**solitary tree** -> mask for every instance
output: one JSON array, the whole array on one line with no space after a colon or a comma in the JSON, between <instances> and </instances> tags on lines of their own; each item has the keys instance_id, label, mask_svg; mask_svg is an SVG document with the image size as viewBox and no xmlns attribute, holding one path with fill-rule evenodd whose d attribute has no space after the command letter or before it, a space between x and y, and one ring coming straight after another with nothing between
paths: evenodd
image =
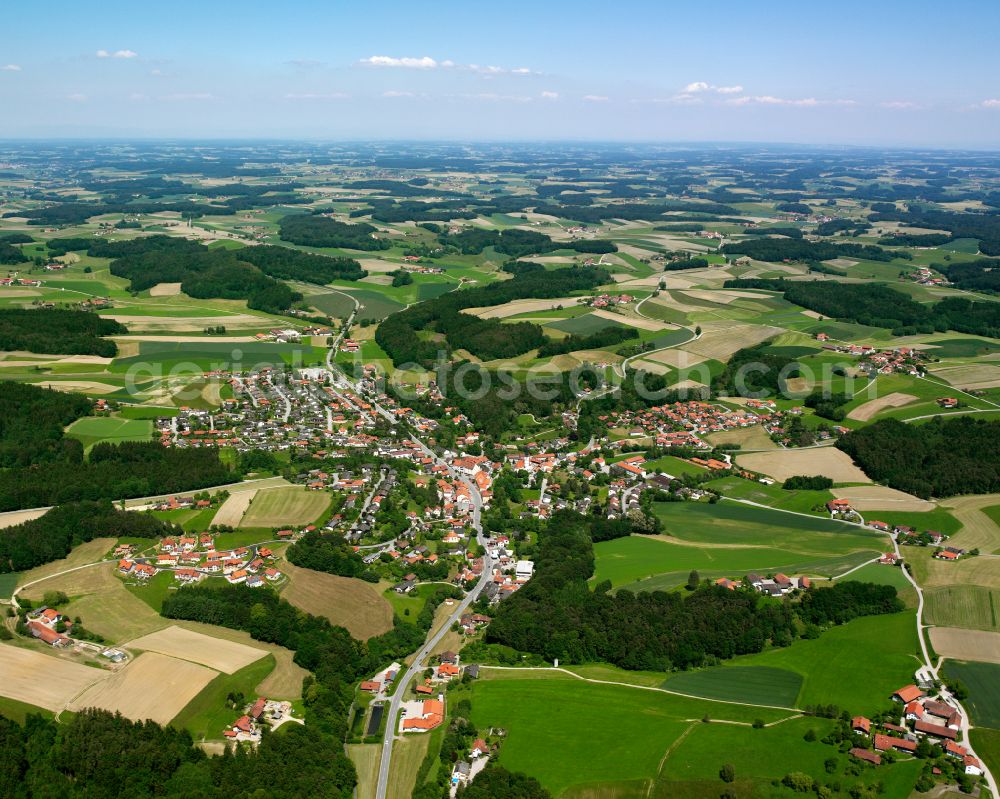
<instances>
[{"instance_id":1,"label":"solitary tree","mask_svg":"<svg viewBox=\"0 0 1000 799\"><path fill-rule=\"evenodd\" d=\"M700 583L700 576L697 570L692 570L689 575L686 586L687 590L691 591L696 590Z\"/></svg>"}]
</instances>

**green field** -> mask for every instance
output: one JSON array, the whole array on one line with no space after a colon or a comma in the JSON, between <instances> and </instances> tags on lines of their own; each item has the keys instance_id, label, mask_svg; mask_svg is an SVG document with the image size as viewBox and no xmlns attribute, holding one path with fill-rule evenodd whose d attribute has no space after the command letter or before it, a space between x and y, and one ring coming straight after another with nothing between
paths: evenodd
<instances>
[{"instance_id":1,"label":"green field","mask_svg":"<svg viewBox=\"0 0 1000 799\"><path fill-rule=\"evenodd\" d=\"M192 370L241 369L254 369L265 365L282 366L287 363L305 365L321 362L325 356L325 349L302 344L288 344L265 342L214 342L207 340L203 342L141 341L138 355L115 359L110 368L112 372L125 373L134 368L141 377L151 373L155 376L165 375L172 369L185 368L184 374L190 374Z\"/></svg>"},{"instance_id":2,"label":"green field","mask_svg":"<svg viewBox=\"0 0 1000 799\"><path fill-rule=\"evenodd\" d=\"M231 693L241 693L249 703L257 698L256 687L274 670L276 663L273 653L268 655L231 674L220 673L196 696L189 702L171 722L173 726L188 730L196 741L222 739L223 730L242 715L242 707L237 709L227 706L226 697Z\"/></svg>"},{"instance_id":3,"label":"green field","mask_svg":"<svg viewBox=\"0 0 1000 799\"><path fill-rule=\"evenodd\" d=\"M745 722L759 716L774 721L782 713L689 699L624 687L589 684L569 679L490 679L474 684L472 721L480 727L501 726L508 732L498 761L510 769L523 771L540 780L556 796L571 785L613 781L655 779L665 752L688 728L690 720L708 716Z\"/></svg>"},{"instance_id":4,"label":"green field","mask_svg":"<svg viewBox=\"0 0 1000 799\"><path fill-rule=\"evenodd\" d=\"M937 358L955 358L976 357L1000 351L1000 343L983 339L971 338L957 338L928 341L935 346L930 352Z\"/></svg>"},{"instance_id":5,"label":"green field","mask_svg":"<svg viewBox=\"0 0 1000 799\"><path fill-rule=\"evenodd\" d=\"M153 422L147 419L132 419L113 417L82 417L69 426L66 431L67 435L78 440L87 448L98 442L118 443L128 441L151 441L153 430Z\"/></svg>"},{"instance_id":6,"label":"green field","mask_svg":"<svg viewBox=\"0 0 1000 799\"><path fill-rule=\"evenodd\" d=\"M971 742L978 755L982 758L993 774L1000 770L1000 730L978 727L970 731Z\"/></svg>"},{"instance_id":7,"label":"green field","mask_svg":"<svg viewBox=\"0 0 1000 799\"><path fill-rule=\"evenodd\" d=\"M546 326L571 334L586 336L611 327L623 327L626 323L602 318L589 313L584 315L546 324Z\"/></svg>"},{"instance_id":8,"label":"green field","mask_svg":"<svg viewBox=\"0 0 1000 799\"><path fill-rule=\"evenodd\" d=\"M957 627L990 631L1000 631L1000 591L977 585L964 584L925 590L925 619L928 623L939 626Z\"/></svg>"},{"instance_id":9,"label":"green field","mask_svg":"<svg viewBox=\"0 0 1000 799\"><path fill-rule=\"evenodd\" d=\"M958 679L968 689L969 697L962 702L968 710L974 725L1000 729L1000 665L988 663L974 662L948 661L945 667L945 673L948 679Z\"/></svg>"},{"instance_id":10,"label":"green field","mask_svg":"<svg viewBox=\"0 0 1000 799\"><path fill-rule=\"evenodd\" d=\"M878 534L827 519L809 517L741 504L724 502L715 504L701 503L657 503L654 509L670 539L635 536L595 544L596 564L595 583L609 578L615 587L628 586L630 590L667 589L684 583L691 569L697 570L703 578L723 576L741 578L751 571L770 573L781 571L833 576L873 558L884 548Z\"/></svg>"},{"instance_id":11,"label":"green field","mask_svg":"<svg viewBox=\"0 0 1000 799\"><path fill-rule=\"evenodd\" d=\"M679 673L668 678L662 685L666 689L705 698L784 707L794 707L803 682L803 675L784 669L761 666L738 666L721 669L707 669Z\"/></svg>"},{"instance_id":12,"label":"green field","mask_svg":"<svg viewBox=\"0 0 1000 799\"><path fill-rule=\"evenodd\" d=\"M560 678L532 679L528 674L492 673L472 686L472 721L480 728L501 727L507 732L497 761L509 769L532 774L558 799L660 799L716 797L724 786L717 773L725 762L736 766L738 797L786 795L788 790L770 786L770 781L795 770L823 776L826 759L837 760L835 779L846 786L883 780L886 799L906 799L920 769L914 760L852 776L844 772L849 759L831 746L802 740L810 728L821 738L833 727L833 721L815 718L789 718L787 712L678 697L635 688L573 682ZM771 726L755 730L749 725L755 718Z\"/></svg>"},{"instance_id":13,"label":"green field","mask_svg":"<svg viewBox=\"0 0 1000 799\"><path fill-rule=\"evenodd\" d=\"M20 575L19 571L0 574L0 598L9 598L17 584Z\"/></svg>"},{"instance_id":14,"label":"green field","mask_svg":"<svg viewBox=\"0 0 1000 799\"><path fill-rule=\"evenodd\" d=\"M861 618L823 632L818 639L796 641L791 646L767 650L762 653L737 657L719 669L723 670L737 666L764 666L796 672L804 678L796 706L834 703L852 713L871 713L891 705L890 694L902 685L912 682L913 672L918 665L915 614L907 611L899 614Z\"/></svg>"},{"instance_id":15,"label":"green field","mask_svg":"<svg viewBox=\"0 0 1000 799\"><path fill-rule=\"evenodd\" d=\"M25 720L28 715L39 715L46 718L53 718L55 714L49 710L29 704L5 697L0 697L0 716L7 718L19 724L24 724Z\"/></svg>"},{"instance_id":16,"label":"green field","mask_svg":"<svg viewBox=\"0 0 1000 799\"><path fill-rule=\"evenodd\" d=\"M239 526L250 528L263 528L288 527L306 525L316 521L330 504L331 498L327 492L306 490L304 486L289 486L262 490L256 494L242 520Z\"/></svg>"}]
</instances>

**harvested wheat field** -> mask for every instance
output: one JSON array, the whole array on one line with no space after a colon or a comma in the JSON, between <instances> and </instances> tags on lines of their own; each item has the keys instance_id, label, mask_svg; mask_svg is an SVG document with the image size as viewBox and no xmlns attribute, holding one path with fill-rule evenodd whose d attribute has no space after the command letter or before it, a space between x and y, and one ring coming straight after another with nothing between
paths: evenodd
<instances>
[{"instance_id":1,"label":"harvested wheat field","mask_svg":"<svg viewBox=\"0 0 1000 799\"><path fill-rule=\"evenodd\" d=\"M962 529L953 536L950 543L968 549L978 548L985 552L994 552L1000 549L1000 527L981 509L1000 505L1000 494L991 494L950 498L945 507L962 523Z\"/></svg>"},{"instance_id":2,"label":"harvested wheat field","mask_svg":"<svg viewBox=\"0 0 1000 799\"><path fill-rule=\"evenodd\" d=\"M203 665L224 673L231 674L265 656L266 652L261 649L230 641L220 639L177 626L171 626L129 642L128 647L169 656Z\"/></svg>"},{"instance_id":3,"label":"harvested wheat field","mask_svg":"<svg viewBox=\"0 0 1000 799\"><path fill-rule=\"evenodd\" d=\"M91 707L117 712L133 720L151 719L162 725L168 724L218 673L206 667L153 652L146 652L106 679L93 685L71 703L69 709L76 711Z\"/></svg>"},{"instance_id":4,"label":"harvested wheat field","mask_svg":"<svg viewBox=\"0 0 1000 799\"><path fill-rule=\"evenodd\" d=\"M278 645L254 640L247 632L223 627L187 621L177 621L176 626L222 641L232 642L261 650L274 656L276 666L255 689L258 695L290 700L301 698L302 682L309 672L293 662L294 652Z\"/></svg>"},{"instance_id":5,"label":"harvested wheat field","mask_svg":"<svg viewBox=\"0 0 1000 799\"><path fill-rule=\"evenodd\" d=\"M106 394L119 390L118 386L96 381L77 381L61 380L59 381L42 381L30 383L33 385L46 389L70 392L78 392L96 394Z\"/></svg>"},{"instance_id":6,"label":"harvested wheat field","mask_svg":"<svg viewBox=\"0 0 1000 799\"><path fill-rule=\"evenodd\" d=\"M848 499L855 509L862 512L879 510L909 512L928 512L935 509L935 504L898 490L884 486L871 484L871 485L832 489L833 495L837 498Z\"/></svg>"},{"instance_id":7,"label":"harvested wheat field","mask_svg":"<svg viewBox=\"0 0 1000 799\"><path fill-rule=\"evenodd\" d=\"M682 369L702 363L707 359L704 356L696 354L680 348L672 347L673 348L652 352L644 355L643 360L653 361L673 367Z\"/></svg>"},{"instance_id":8,"label":"harvested wheat field","mask_svg":"<svg viewBox=\"0 0 1000 799\"><path fill-rule=\"evenodd\" d=\"M705 437L711 444L740 444L742 451L755 450L772 450L779 449L779 445L774 442L764 428L758 425L746 428L738 428L709 434Z\"/></svg>"},{"instance_id":9,"label":"harvested wheat field","mask_svg":"<svg viewBox=\"0 0 1000 799\"><path fill-rule=\"evenodd\" d=\"M104 314L105 318L113 319L127 325L130 331L170 332L175 333L198 333L211 326L223 325L227 328L259 328L265 324L261 318L247 314L220 314L214 316L196 317L178 317L113 314Z\"/></svg>"},{"instance_id":10,"label":"harvested wheat field","mask_svg":"<svg viewBox=\"0 0 1000 799\"><path fill-rule=\"evenodd\" d=\"M231 493L219 508L212 520L212 525L227 525L233 527L239 526L240 522L257 492L256 488L250 490Z\"/></svg>"},{"instance_id":11,"label":"harvested wheat field","mask_svg":"<svg viewBox=\"0 0 1000 799\"><path fill-rule=\"evenodd\" d=\"M47 509L12 511L0 513L0 529L16 525L28 521L39 518L47 512Z\"/></svg>"},{"instance_id":12,"label":"harvested wheat field","mask_svg":"<svg viewBox=\"0 0 1000 799\"><path fill-rule=\"evenodd\" d=\"M82 566L99 562L115 543L117 539L111 538L99 538L75 547L66 558L54 561L21 573L18 579L18 586L25 586L34 582L64 571Z\"/></svg>"},{"instance_id":13,"label":"harvested wheat field","mask_svg":"<svg viewBox=\"0 0 1000 799\"><path fill-rule=\"evenodd\" d=\"M964 365L937 369L932 371L935 376L943 379L953 386L965 389L984 389L1000 386L1000 367L986 363L971 363Z\"/></svg>"},{"instance_id":14,"label":"harvested wheat field","mask_svg":"<svg viewBox=\"0 0 1000 799\"><path fill-rule=\"evenodd\" d=\"M656 321L623 314L601 309L590 312L591 315L599 318L616 322L643 330L656 331L660 331L672 326Z\"/></svg>"},{"instance_id":15,"label":"harvested wheat field","mask_svg":"<svg viewBox=\"0 0 1000 799\"><path fill-rule=\"evenodd\" d=\"M930 637L933 648L940 656L956 660L977 661L995 663L1000 663L1000 633L947 627L932 627L930 631Z\"/></svg>"},{"instance_id":16,"label":"harvested wheat field","mask_svg":"<svg viewBox=\"0 0 1000 799\"><path fill-rule=\"evenodd\" d=\"M106 678L110 673L61 658L5 644L0 644L0 695L12 699L57 712L75 697L94 683Z\"/></svg>"},{"instance_id":17,"label":"harvested wheat field","mask_svg":"<svg viewBox=\"0 0 1000 799\"><path fill-rule=\"evenodd\" d=\"M745 454L736 456L736 463L745 468L768 475L779 481L798 475L821 475L826 476L839 483L870 483L871 481L860 468L856 466L847 454L833 447L816 447L807 449L783 449L771 452Z\"/></svg>"},{"instance_id":18,"label":"harvested wheat field","mask_svg":"<svg viewBox=\"0 0 1000 799\"><path fill-rule=\"evenodd\" d=\"M150 288L149 293L151 297L173 296L180 295L182 283L160 283Z\"/></svg>"},{"instance_id":19,"label":"harvested wheat field","mask_svg":"<svg viewBox=\"0 0 1000 799\"><path fill-rule=\"evenodd\" d=\"M292 604L309 613L327 618L333 624L346 627L356 639L364 640L391 630L393 623L393 610L374 585L361 580L337 576L298 567L283 561L279 568L289 576L290 582L280 595Z\"/></svg>"},{"instance_id":20,"label":"harvested wheat field","mask_svg":"<svg viewBox=\"0 0 1000 799\"><path fill-rule=\"evenodd\" d=\"M579 304L580 297L564 297L549 299L533 299L515 300L511 302L499 305L467 309L463 311L482 318L505 318L524 313L545 311L561 307L572 307Z\"/></svg>"},{"instance_id":21,"label":"harvested wheat field","mask_svg":"<svg viewBox=\"0 0 1000 799\"><path fill-rule=\"evenodd\" d=\"M700 338L685 345L687 350L711 359L725 360L739 349L750 347L782 332L784 329L763 325L702 323L703 334Z\"/></svg>"},{"instance_id":22,"label":"harvested wheat field","mask_svg":"<svg viewBox=\"0 0 1000 799\"><path fill-rule=\"evenodd\" d=\"M851 410L847 416L850 420L867 421L886 408L900 407L918 400L914 395L898 392L894 392L882 397L871 400Z\"/></svg>"}]
</instances>

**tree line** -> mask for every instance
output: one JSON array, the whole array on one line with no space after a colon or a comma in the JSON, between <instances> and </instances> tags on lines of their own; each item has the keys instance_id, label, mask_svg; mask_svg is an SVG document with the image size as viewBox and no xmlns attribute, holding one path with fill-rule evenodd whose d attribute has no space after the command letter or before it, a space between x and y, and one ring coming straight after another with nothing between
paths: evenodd
<instances>
[{"instance_id":1,"label":"tree line","mask_svg":"<svg viewBox=\"0 0 1000 799\"><path fill-rule=\"evenodd\" d=\"M463 349L484 360L515 357L548 342L540 326L527 322L504 324L498 319L485 319L461 312L467 308L504 304L518 299L558 297L574 291L590 289L607 282L610 278L605 270L593 267L570 267L549 272L533 271L518 274L512 279L474 288L455 291L421 303L391 315L377 328L375 340L388 354L396 365L415 363L428 367L434 364L441 349ZM445 344L419 336L421 331L435 330L444 336Z\"/></svg>"},{"instance_id":2,"label":"tree line","mask_svg":"<svg viewBox=\"0 0 1000 799\"><path fill-rule=\"evenodd\" d=\"M835 244L828 242L812 242L801 239L783 238L755 238L723 245L719 251L728 255L743 255L756 260L772 262L791 261L821 261L839 258L850 258L886 262L899 258L911 259L910 253L887 251L878 246L853 243Z\"/></svg>"},{"instance_id":3,"label":"tree line","mask_svg":"<svg viewBox=\"0 0 1000 799\"><path fill-rule=\"evenodd\" d=\"M371 251L388 249L391 245L387 240L376 238L377 228L367 223L350 224L317 214L301 214L286 216L279 221L280 237L286 241L296 244L317 247L327 247Z\"/></svg>"},{"instance_id":4,"label":"tree line","mask_svg":"<svg viewBox=\"0 0 1000 799\"><path fill-rule=\"evenodd\" d=\"M924 424L907 424L895 419L884 419L849 433L838 439L837 446L853 458L869 477L888 486L925 498L990 493L1000 490L1000 454L994 444L1000 435L1000 422L963 416L954 418L937 417Z\"/></svg>"},{"instance_id":5,"label":"tree line","mask_svg":"<svg viewBox=\"0 0 1000 799\"><path fill-rule=\"evenodd\" d=\"M125 536L148 539L157 539L182 533L181 528L151 515L119 510L106 500L73 502L54 507L38 518L0 530L0 573L24 571L66 557L74 547L100 537L116 538Z\"/></svg>"},{"instance_id":6,"label":"tree line","mask_svg":"<svg viewBox=\"0 0 1000 799\"><path fill-rule=\"evenodd\" d=\"M709 660L762 651L768 645L788 645L798 634L798 616L809 625L836 623L856 616L895 612L901 608L893 589L872 591L865 588L810 589L805 595L834 591L832 596L811 597L806 610L797 613L789 602L762 602L754 590L731 591L718 586L700 585L685 597L673 592L634 593L621 589L612 594L609 580L590 589L587 582L594 572L594 555L589 518L566 510L556 512L540 534L535 554L535 574L531 581L496 608L485 641L503 644L517 650L572 663L605 661L626 669L663 671L701 665Z\"/></svg>"},{"instance_id":7,"label":"tree line","mask_svg":"<svg viewBox=\"0 0 1000 799\"><path fill-rule=\"evenodd\" d=\"M439 238L441 245L454 247L463 254L480 254L486 247L494 247L496 251L509 256L513 259L535 254L542 254L556 250L568 249L583 253L609 253L617 251L617 246L610 241L597 239L580 240L561 242L553 241L550 236L536 231L529 231L513 228L500 231L478 228L469 228L455 234L442 233Z\"/></svg>"},{"instance_id":8,"label":"tree line","mask_svg":"<svg viewBox=\"0 0 1000 799\"><path fill-rule=\"evenodd\" d=\"M33 309L5 308L0 310L0 350L15 351L21 350L38 353L80 355L95 355L103 357L114 357L118 351L115 342L103 337L128 333L127 328L116 320L103 318L88 311L62 309Z\"/></svg>"}]
</instances>

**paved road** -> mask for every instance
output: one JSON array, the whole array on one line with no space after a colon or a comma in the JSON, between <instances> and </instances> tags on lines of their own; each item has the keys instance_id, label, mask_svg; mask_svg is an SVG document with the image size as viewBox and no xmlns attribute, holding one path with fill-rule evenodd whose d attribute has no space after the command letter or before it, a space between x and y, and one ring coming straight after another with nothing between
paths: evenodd
<instances>
[{"instance_id":1,"label":"paved road","mask_svg":"<svg viewBox=\"0 0 1000 799\"><path fill-rule=\"evenodd\" d=\"M398 679L389 707L381 755L376 791L376 799L386 799L392 752L392 746L395 739L400 707L410 682L425 670L424 662L431 652L452 626L476 599L492 577L493 561L484 553L482 575L476 584L456 606L452 613L417 653L404 675ZM450 476L466 485L472 501L472 526L476 533L478 543L485 548L486 542L481 523L482 498L475 484L453 470L451 466L411 431L408 437L430 458L447 468ZM334 347L327 352L327 366L333 386L348 387L358 392L358 387L333 365ZM372 398L368 398L371 406L393 426L398 423L398 418Z\"/></svg>"}]
</instances>

